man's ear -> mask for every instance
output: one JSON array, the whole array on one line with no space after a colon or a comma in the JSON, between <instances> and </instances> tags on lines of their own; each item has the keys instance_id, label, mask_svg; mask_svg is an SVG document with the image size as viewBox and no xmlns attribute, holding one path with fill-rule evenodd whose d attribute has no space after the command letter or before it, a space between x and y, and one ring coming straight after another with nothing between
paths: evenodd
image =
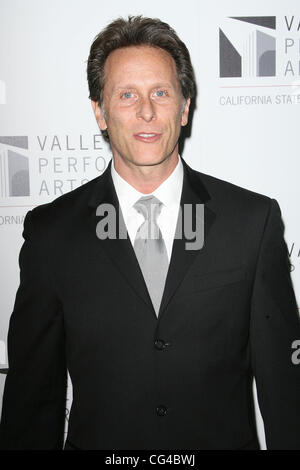
<instances>
[{"instance_id":1,"label":"man's ear","mask_svg":"<svg viewBox=\"0 0 300 470\"><path fill-rule=\"evenodd\" d=\"M185 103L185 105L182 112L181 121L181 125L184 126L188 123L188 118L190 103L190 98L188 98Z\"/></svg>"},{"instance_id":2,"label":"man's ear","mask_svg":"<svg viewBox=\"0 0 300 470\"><path fill-rule=\"evenodd\" d=\"M100 104L96 101L91 100L91 102L96 119L98 124L99 128L103 131L107 129L107 126L106 121L101 108L99 105Z\"/></svg>"}]
</instances>

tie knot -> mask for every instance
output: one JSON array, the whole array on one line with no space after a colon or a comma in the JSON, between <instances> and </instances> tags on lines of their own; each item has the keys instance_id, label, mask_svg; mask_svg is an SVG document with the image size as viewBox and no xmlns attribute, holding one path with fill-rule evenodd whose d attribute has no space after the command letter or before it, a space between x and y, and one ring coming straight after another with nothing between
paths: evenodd
<instances>
[{"instance_id":1,"label":"tie knot","mask_svg":"<svg viewBox=\"0 0 300 470\"><path fill-rule=\"evenodd\" d=\"M161 210L162 204L163 203L154 196L152 195L150 196L144 196L139 199L134 205L133 207L140 213L144 216L145 220L150 221L155 221L156 223L156 220Z\"/></svg>"}]
</instances>

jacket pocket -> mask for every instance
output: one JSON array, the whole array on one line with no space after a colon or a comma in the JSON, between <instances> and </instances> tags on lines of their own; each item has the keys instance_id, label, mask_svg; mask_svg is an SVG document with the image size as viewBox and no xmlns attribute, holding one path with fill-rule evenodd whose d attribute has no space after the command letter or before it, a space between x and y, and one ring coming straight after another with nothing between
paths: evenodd
<instances>
[{"instance_id":1,"label":"jacket pocket","mask_svg":"<svg viewBox=\"0 0 300 470\"><path fill-rule=\"evenodd\" d=\"M219 288L236 283L241 282L246 280L246 272L244 267L238 267L230 269L217 271L205 274L205 275L199 274L201 275L194 274L192 281L193 289L194 292L202 291L211 289L215 289Z\"/></svg>"}]
</instances>

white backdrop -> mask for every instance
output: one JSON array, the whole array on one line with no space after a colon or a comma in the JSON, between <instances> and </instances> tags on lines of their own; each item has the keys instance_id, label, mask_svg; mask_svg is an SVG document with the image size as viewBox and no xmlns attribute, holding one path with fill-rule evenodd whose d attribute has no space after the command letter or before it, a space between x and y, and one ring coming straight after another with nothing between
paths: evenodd
<instances>
[{"instance_id":1,"label":"white backdrop","mask_svg":"<svg viewBox=\"0 0 300 470\"><path fill-rule=\"evenodd\" d=\"M150 2L111 0L107 2L96 0L0 0L0 284L1 288L0 339L0 368L7 368L6 339L9 319L19 281L18 255L22 242L22 225L25 213L34 206L47 202L97 176L104 170L111 156L110 150L99 134L88 97L86 77L86 61L93 38L111 20L121 16L141 14L162 19L171 24L189 48L196 73L198 88L198 99L192 127L192 138L186 139L183 157L193 168L278 199L281 207L286 228L285 235L294 269L292 276L298 300L300 295L300 228L298 205L300 191L298 183L300 166L297 159L300 93L300 0L250 0L242 2L238 0L186 0L182 2L154 0ZM224 51L219 39L219 28L240 59L241 76L224 77ZM260 47L267 47L266 63L274 71L265 76L259 71L257 52ZM262 420L257 408L258 429L261 446L265 448ZM5 375L0 373L0 409ZM269 17L269 26L263 26L261 17ZM72 399L70 386L68 408Z\"/></svg>"}]
</instances>

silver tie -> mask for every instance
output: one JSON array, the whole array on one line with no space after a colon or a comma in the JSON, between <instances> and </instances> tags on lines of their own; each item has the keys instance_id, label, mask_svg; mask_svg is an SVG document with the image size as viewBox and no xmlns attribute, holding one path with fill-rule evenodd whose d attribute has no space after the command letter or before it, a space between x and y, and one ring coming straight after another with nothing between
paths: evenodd
<instances>
[{"instance_id":1,"label":"silver tie","mask_svg":"<svg viewBox=\"0 0 300 470\"><path fill-rule=\"evenodd\" d=\"M165 244L159 227L157 223L157 218L161 210L162 203L154 196L143 196L134 205L135 209L144 216L145 220L139 228L137 232L134 244L134 248L144 279L146 283L151 300L157 316L158 316L161 301L164 289L169 263Z\"/></svg>"}]
</instances>

